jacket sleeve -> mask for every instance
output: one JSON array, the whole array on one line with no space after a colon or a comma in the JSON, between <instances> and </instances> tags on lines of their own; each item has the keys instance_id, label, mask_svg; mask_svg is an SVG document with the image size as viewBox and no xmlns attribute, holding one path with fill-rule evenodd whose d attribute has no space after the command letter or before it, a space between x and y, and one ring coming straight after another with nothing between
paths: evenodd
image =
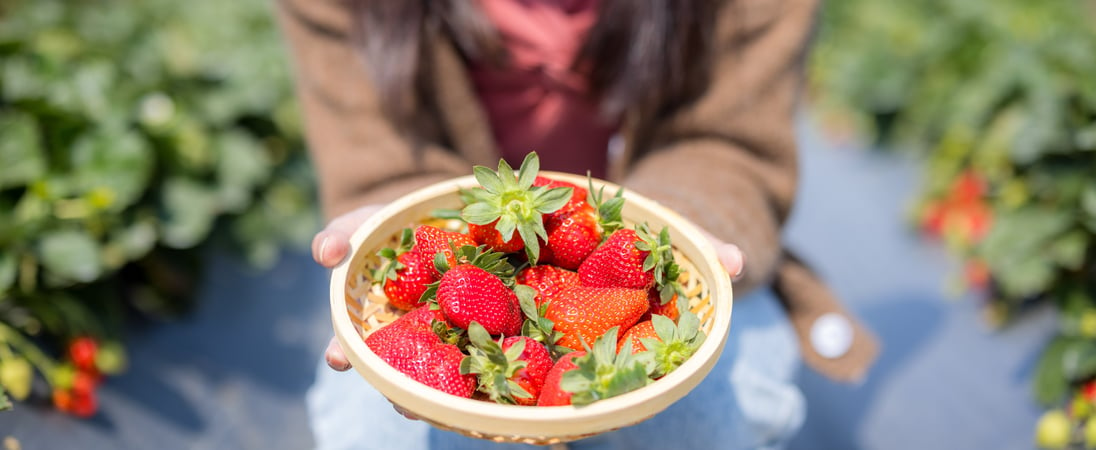
<instances>
[{"instance_id":1,"label":"jacket sleeve","mask_svg":"<svg viewBox=\"0 0 1096 450\"><path fill-rule=\"evenodd\" d=\"M331 218L366 204L387 202L416 188L464 173L470 165L454 152L426 140L416 139L398 131L382 113L374 86L368 77L364 60L356 50L350 38L352 15L345 2L337 0L278 0L276 14L294 64L297 94L303 117L309 152L318 177L322 206L326 217Z\"/></svg>"},{"instance_id":2,"label":"jacket sleeve","mask_svg":"<svg viewBox=\"0 0 1096 450\"><path fill-rule=\"evenodd\" d=\"M789 213L797 186L797 156L793 118L802 77L805 50L812 34L816 7L815 0L745 0L731 3L718 15L710 85L700 98L654 125L649 145L636 150L623 184L678 211L715 236L741 248L747 260L743 279L735 285L746 290L771 282L781 257L780 230Z\"/></svg>"}]
</instances>

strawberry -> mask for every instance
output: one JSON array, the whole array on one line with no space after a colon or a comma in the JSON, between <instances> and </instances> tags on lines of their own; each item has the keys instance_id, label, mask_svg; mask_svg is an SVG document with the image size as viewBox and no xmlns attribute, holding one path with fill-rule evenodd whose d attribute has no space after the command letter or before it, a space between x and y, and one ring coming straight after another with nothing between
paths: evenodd
<instances>
[{"instance_id":1,"label":"strawberry","mask_svg":"<svg viewBox=\"0 0 1096 450\"><path fill-rule=\"evenodd\" d=\"M562 406L571 405L571 399L572 393L561 389L560 385L564 374L578 367L572 360L583 356L587 353L583 351L575 351L562 356L550 369L547 373L539 396L537 402L537 406Z\"/></svg>"},{"instance_id":2,"label":"strawberry","mask_svg":"<svg viewBox=\"0 0 1096 450\"><path fill-rule=\"evenodd\" d=\"M595 191L593 187L592 180L588 178L589 191L577 187L569 183L552 181L555 184L568 186L585 195L590 195L585 201L573 195L571 201L557 212L544 215L545 228L548 234L545 250L544 262L572 270L576 270L583 261L602 241L603 233L611 233L621 227L621 214L624 202L622 195L623 191L619 190L615 196L603 201L603 188Z\"/></svg>"},{"instance_id":3,"label":"strawberry","mask_svg":"<svg viewBox=\"0 0 1096 450\"><path fill-rule=\"evenodd\" d=\"M472 223L468 223L469 234L478 245L485 245L489 248L494 251L505 253L511 253L518 252L524 249L524 243L521 239L520 235L515 234L508 240L503 239L502 234L496 229L498 221L485 225L479 225Z\"/></svg>"},{"instance_id":4,"label":"strawberry","mask_svg":"<svg viewBox=\"0 0 1096 450\"><path fill-rule=\"evenodd\" d=\"M501 343L492 340L486 330L474 321L468 330L472 345L468 348L469 356L462 361L461 374L476 374L478 379L478 390L488 394L489 398L497 403L514 404L529 406L535 405L545 378L553 363L548 350L543 344L525 336L512 336L504 338Z\"/></svg>"},{"instance_id":5,"label":"strawberry","mask_svg":"<svg viewBox=\"0 0 1096 450\"><path fill-rule=\"evenodd\" d=\"M593 287L618 287L647 290L654 286L658 288L662 297L667 300L681 288L676 281L680 270L674 260L668 229L664 227L657 237L651 236L645 225L639 225L635 230L621 229L611 234L605 242L591 253L578 269L581 285Z\"/></svg>"},{"instance_id":6,"label":"strawberry","mask_svg":"<svg viewBox=\"0 0 1096 450\"><path fill-rule=\"evenodd\" d=\"M676 322L679 317L678 302L677 304L678 295L676 292L672 294L669 300L664 302L657 288L651 288L648 292L649 311L641 317L640 322L650 320L652 314L656 314L665 316Z\"/></svg>"},{"instance_id":7,"label":"strawberry","mask_svg":"<svg viewBox=\"0 0 1096 450\"><path fill-rule=\"evenodd\" d=\"M619 328L613 327L595 341L592 349L586 349L586 355L576 358L572 361L576 367L563 373L559 383L559 390L571 392L570 403L576 405L583 405L629 392L647 385L652 381L647 375L647 369L631 352L630 341L626 341L621 353L616 351Z\"/></svg>"},{"instance_id":8,"label":"strawberry","mask_svg":"<svg viewBox=\"0 0 1096 450\"><path fill-rule=\"evenodd\" d=\"M566 288L579 285L579 277L577 273L572 271L549 265L538 265L524 268L516 275L515 280L517 284L529 286L538 291L535 298L537 307L557 297L559 293Z\"/></svg>"},{"instance_id":9,"label":"strawberry","mask_svg":"<svg viewBox=\"0 0 1096 450\"><path fill-rule=\"evenodd\" d=\"M499 234L499 242L506 243L514 239L517 232L528 259L533 265L538 261L540 250L540 240L547 240L547 235L543 221L543 215L557 211L568 203L573 194L573 189L564 187L533 186L539 167L539 160L535 153L529 153L523 161L517 173L504 160L500 160L497 172L483 166L473 167L474 176L483 188L464 191L466 205L460 216L471 225L492 226Z\"/></svg>"},{"instance_id":10,"label":"strawberry","mask_svg":"<svg viewBox=\"0 0 1096 450\"><path fill-rule=\"evenodd\" d=\"M475 387L475 377L462 375L459 370L460 363L464 356L456 345L442 343L438 335L423 326L423 317L434 314L427 308L420 308L410 313L406 314L396 321L372 333L365 338L366 345L379 357L391 366L411 378L436 389L455 395L468 398L473 394Z\"/></svg>"},{"instance_id":11,"label":"strawberry","mask_svg":"<svg viewBox=\"0 0 1096 450\"><path fill-rule=\"evenodd\" d=\"M461 233L446 231L430 225L419 225L414 232L414 245L410 251L426 254L430 258L434 258L438 252L443 252L447 263L451 267L457 265L457 260L453 250L468 246L474 247L477 245L471 237ZM440 272L434 269L435 277L440 277Z\"/></svg>"},{"instance_id":12,"label":"strawberry","mask_svg":"<svg viewBox=\"0 0 1096 450\"><path fill-rule=\"evenodd\" d=\"M545 225L547 233L546 256L543 262L572 270L577 269L584 260L595 250L602 238L596 213L591 207L574 209L567 214L548 217Z\"/></svg>"},{"instance_id":13,"label":"strawberry","mask_svg":"<svg viewBox=\"0 0 1096 450\"><path fill-rule=\"evenodd\" d=\"M433 260L430 256L424 253L409 252L401 254L397 257L397 265L392 277L385 278L383 290L389 301L395 307L402 310L409 310L422 306L421 297L431 283L437 281Z\"/></svg>"},{"instance_id":14,"label":"strawberry","mask_svg":"<svg viewBox=\"0 0 1096 450\"><path fill-rule=\"evenodd\" d=\"M446 318L456 326L467 329L472 321L477 321L493 335L515 335L519 334L524 317L519 305L517 295L495 275L479 267L469 264L462 264L445 271L437 288L437 301Z\"/></svg>"},{"instance_id":15,"label":"strawberry","mask_svg":"<svg viewBox=\"0 0 1096 450\"><path fill-rule=\"evenodd\" d=\"M392 306L402 310L410 310L420 305L420 300L429 285L437 280L437 272L434 266L433 256L424 252L411 251L413 242L413 234L411 230L405 228L402 232L399 245L395 248L385 248L376 253L387 262L371 275L375 283L381 283L385 294Z\"/></svg>"},{"instance_id":16,"label":"strawberry","mask_svg":"<svg viewBox=\"0 0 1096 450\"><path fill-rule=\"evenodd\" d=\"M90 370L95 368L95 359L98 348L98 344L96 340L87 336L74 339L68 346L69 356L77 368L84 370Z\"/></svg>"},{"instance_id":17,"label":"strawberry","mask_svg":"<svg viewBox=\"0 0 1096 450\"><path fill-rule=\"evenodd\" d=\"M611 328L618 327L625 329L635 324L648 309L647 291L643 290L620 288L597 288L582 286L575 286L563 290L553 301L548 303L544 316L553 322L555 330L563 333L557 344L574 350L581 350L584 342L588 344Z\"/></svg>"},{"instance_id":18,"label":"strawberry","mask_svg":"<svg viewBox=\"0 0 1096 450\"><path fill-rule=\"evenodd\" d=\"M392 348L385 359L391 366L413 379L428 386L459 397L470 398L476 390L476 376L461 374L460 369L461 362L465 356L456 345L438 343L433 345L417 348L410 346L400 346Z\"/></svg>"},{"instance_id":19,"label":"strawberry","mask_svg":"<svg viewBox=\"0 0 1096 450\"><path fill-rule=\"evenodd\" d=\"M643 351L637 353L636 358L646 367L648 375L654 379L660 378L678 367L697 351L707 336L700 329L699 317L686 310L677 324L665 316L653 315L650 322L641 322L641 324L651 323L640 327L639 323L628 331L622 340L626 344L630 343L635 348L642 347ZM640 342L637 346L634 341Z\"/></svg>"}]
</instances>

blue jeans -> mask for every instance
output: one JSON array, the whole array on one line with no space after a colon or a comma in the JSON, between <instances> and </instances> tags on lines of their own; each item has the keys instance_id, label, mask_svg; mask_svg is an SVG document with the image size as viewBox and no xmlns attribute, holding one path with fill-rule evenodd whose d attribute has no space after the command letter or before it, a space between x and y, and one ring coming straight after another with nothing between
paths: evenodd
<instances>
[{"instance_id":1,"label":"blue jeans","mask_svg":"<svg viewBox=\"0 0 1096 450\"><path fill-rule=\"evenodd\" d=\"M657 449L774 449L783 447L802 425L805 415L805 400L793 382L800 360L795 335L771 291L763 290L738 300L734 304L730 336L721 358L708 376L690 393L654 417L639 424L567 444L572 449L592 450ZM312 428L318 449L380 449L387 450L500 449L537 448L519 444L498 444L436 429L423 422L407 420L395 411L389 402L353 371L339 373L331 370L321 360L314 386L308 391L307 404Z\"/></svg>"}]
</instances>

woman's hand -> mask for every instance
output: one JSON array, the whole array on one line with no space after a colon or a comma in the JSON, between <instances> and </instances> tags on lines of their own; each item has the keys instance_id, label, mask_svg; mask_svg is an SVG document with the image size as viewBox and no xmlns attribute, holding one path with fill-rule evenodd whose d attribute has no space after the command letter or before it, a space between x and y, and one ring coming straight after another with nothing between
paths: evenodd
<instances>
[{"instance_id":1,"label":"woman's hand","mask_svg":"<svg viewBox=\"0 0 1096 450\"><path fill-rule=\"evenodd\" d=\"M745 262L745 256L736 245L724 242L706 231L702 230L702 232L712 244L716 251L718 258L733 280L737 280L741 278L744 272Z\"/></svg>"},{"instance_id":2,"label":"woman's hand","mask_svg":"<svg viewBox=\"0 0 1096 450\"><path fill-rule=\"evenodd\" d=\"M349 238L357 228L384 205L367 205L333 219L327 226L314 237L311 248L313 257L316 262L327 268L332 268L344 260L350 251ZM325 353L325 358L328 365L335 370L342 371L348 370L351 365L334 336L328 346Z\"/></svg>"}]
</instances>

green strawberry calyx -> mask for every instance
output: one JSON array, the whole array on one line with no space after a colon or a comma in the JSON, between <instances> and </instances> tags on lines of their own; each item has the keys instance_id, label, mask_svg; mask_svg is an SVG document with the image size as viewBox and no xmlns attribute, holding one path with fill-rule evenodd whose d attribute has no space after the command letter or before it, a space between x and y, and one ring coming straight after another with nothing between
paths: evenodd
<instances>
[{"instance_id":1,"label":"green strawberry calyx","mask_svg":"<svg viewBox=\"0 0 1096 450\"><path fill-rule=\"evenodd\" d=\"M598 220L604 241L611 234L617 230L623 228L622 210L625 203L623 196L623 187L619 188L615 194L609 198L605 198L604 193L605 185L595 190L592 177L588 171L587 173L588 189L586 202L595 208L598 216Z\"/></svg>"},{"instance_id":2,"label":"green strawberry calyx","mask_svg":"<svg viewBox=\"0 0 1096 450\"><path fill-rule=\"evenodd\" d=\"M643 223L635 227L636 234L639 239L635 245L637 249L649 252L641 267L645 271L653 271L656 287L658 288L662 305L668 303L675 294L684 296L684 292L678 281L680 274L680 266L676 263L668 228L664 226L657 235L652 235L647 224Z\"/></svg>"},{"instance_id":3,"label":"green strawberry calyx","mask_svg":"<svg viewBox=\"0 0 1096 450\"><path fill-rule=\"evenodd\" d=\"M572 392L571 403L577 406L584 405L632 391L650 384L652 380L648 377L646 366L632 355L632 347L629 339L618 354L616 350L618 327L613 327L595 341L592 351L583 341L587 354L574 359L573 363L578 367L563 374L560 384L561 390Z\"/></svg>"},{"instance_id":4,"label":"green strawberry calyx","mask_svg":"<svg viewBox=\"0 0 1096 450\"><path fill-rule=\"evenodd\" d=\"M503 338L498 341L493 340L484 327L473 320L467 330L470 343L467 347L469 355L461 360L460 369L461 375L477 374L478 390L488 395L493 402L505 404L516 404L515 398L529 399L533 396L512 379L518 371L527 367L527 361L519 360L525 348L525 340L519 340L503 352L500 342Z\"/></svg>"},{"instance_id":5,"label":"green strawberry calyx","mask_svg":"<svg viewBox=\"0 0 1096 450\"><path fill-rule=\"evenodd\" d=\"M636 359L646 367L648 376L654 379L661 378L682 364L697 351L706 338L705 334L700 328L700 322L698 317L690 311L684 310L677 324L667 317L655 314L651 318L657 338L640 338L640 342L648 349L635 355Z\"/></svg>"},{"instance_id":6,"label":"green strawberry calyx","mask_svg":"<svg viewBox=\"0 0 1096 450\"><path fill-rule=\"evenodd\" d=\"M519 305L526 319L523 324L521 334L542 343L548 350L554 360L571 351L569 348L557 345L558 340L563 336L562 332L554 329L554 322L545 317L549 302L545 302L538 307L535 302L537 291L531 287L521 284L514 286L514 290L519 300Z\"/></svg>"},{"instance_id":7,"label":"green strawberry calyx","mask_svg":"<svg viewBox=\"0 0 1096 450\"><path fill-rule=\"evenodd\" d=\"M571 187L550 188L533 185L539 169L539 160L535 152L531 152L524 159L517 173L504 160L500 160L497 172L483 166L474 166L473 172L476 179L483 188L467 190L470 200L461 213L462 218L469 223L480 225L495 224L495 228L505 241L510 241L516 231L521 238L529 260L534 263L539 259L539 238L547 242L547 233L544 227L542 214L553 213L566 205L574 191Z\"/></svg>"},{"instance_id":8,"label":"green strawberry calyx","mask_svg":"<svg viewBox=\"0 0 1096 450\"><path fill-rule=\"evenodd\" d=\"M405 267L405 265L397 260L398 256L409 251L414 243L414 236L413 231L409 228L404 228L401 233L399 243L396 248L383 248L375 254L386 261L383 265L371 273L373 283L384 283L388 280L397 280L396 271Z\"/></svg>"}]
</instances>

